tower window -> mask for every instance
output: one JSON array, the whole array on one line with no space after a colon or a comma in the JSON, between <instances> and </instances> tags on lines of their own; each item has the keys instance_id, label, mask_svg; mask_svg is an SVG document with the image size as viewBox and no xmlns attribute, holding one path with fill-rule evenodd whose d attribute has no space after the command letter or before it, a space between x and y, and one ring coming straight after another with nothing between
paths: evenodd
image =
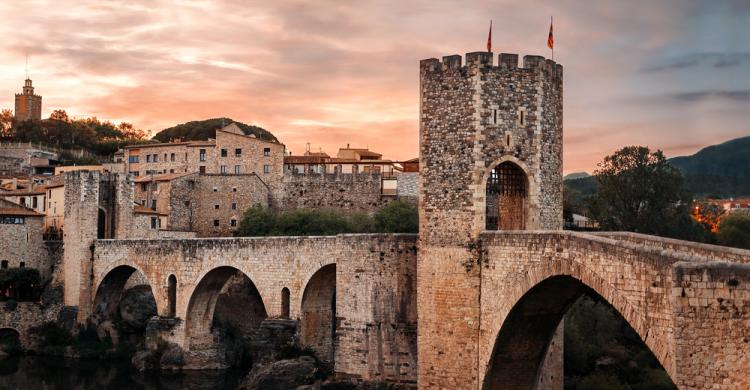
<instances>
[{"instance_id":1,"label":"tower window","mask_svg":"<svg viewBox=\"0 0 750 390\"><path fill-rule=\"evenodd\" d=\"M270 157L271 152L270 148L264 148L263 153L264 156L266 157Z\"/></svg>"},{"instance_id":2,"label":"tower window","mask_svg":"<svg viewBox=\"0 0 750 390\"><path fill-rule=\"evenodd\" d=\"M493 107L491 114L490 122L494 125L497 125L499 120L498 109L494 108Z\"/></svg>"},{"instance_id":3,"label":"tower window","mask_svg":"<svg viewBox=\"0 0 750 390\"><path fill-rule=\"evenodd\" d=\"M519 124L522 126L526 125L525 124L525 109L524 111L523 109L519 111Z\"/></svg>"},{"instance_id":4,"label":"tower window","mask_svg":"<svg viewBox=\"0 0 750 390\"><path fill-rule=\"evenodd\" d=\"M237 157L241 157L242 153L242 149L240 148L236 148L235 151L235 156Z\"/></svg>"},{"instance_id":5,"label":"tower window","mask_svg":"<svg viewBox=\"0 0 750 390\"><path fill-rule=\"evenodd\" d=\"M221 157L227 157L227 149L221 149Z\"/></svg>"}]
</instances>

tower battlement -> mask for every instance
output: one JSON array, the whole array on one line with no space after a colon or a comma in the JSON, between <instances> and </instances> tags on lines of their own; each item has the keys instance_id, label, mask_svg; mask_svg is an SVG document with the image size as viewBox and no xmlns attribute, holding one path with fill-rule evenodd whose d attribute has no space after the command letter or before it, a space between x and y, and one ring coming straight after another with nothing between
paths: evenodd
<instances>
[{"instance_id":1,"label":"tower battlement","mask_svg":"<svg viewBox=\"0 0 750 390\"><path fill-rule=\"evenodd\" d=\"M494 63L494 54L491 52L472 52L465 54L465 64L462 63L463 57L459 55L453 55L445 56L440 60L436 58L427 59L420 61L420 66L421 72L440 72L452 70L462 70L466 72L471 68L487 69L498 72L518 71L525 72L540 72L545 74L556 80L562 80L563 72L563 67L552 60L541 56L531 55L527 55L523 57L522 67L519 67L519 54L503 53L499 54L497 64Z\"/></svg>"}]
</instances>

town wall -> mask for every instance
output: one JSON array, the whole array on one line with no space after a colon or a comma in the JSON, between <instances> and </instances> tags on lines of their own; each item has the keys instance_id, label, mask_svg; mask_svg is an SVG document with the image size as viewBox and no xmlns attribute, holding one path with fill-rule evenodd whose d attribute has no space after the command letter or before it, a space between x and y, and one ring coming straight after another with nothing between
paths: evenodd
<instances>
[{"instance_id":1,"label":"town wall","mask_svg":"<svg viewBox=\"0 0 750 390\"><path fill-rule=\"evenodd\" d=\"M377 174L290 174L284 176L281 196L272 200L272 207L283 211L308 208L309 209L336 209L346 212L356 212L373 213L396 198L394 196L381 196L381 175Z\"/></svg>"},{"instance_id":2,"label":"town wall","mask_svg":"<svg viewBox=\"0 0 750 390\"><path fill-rule=\"evenodd\" d=\"M23 261L25 267L34 268L39 270L43 280L48 279L51 275L50 257L42 237L43 233L43 216L24 216L24 224L0 224L0 256L0 260L4 260L8 261L8 267L15 268L20 267Z\"/></svg>"}]
</instances>

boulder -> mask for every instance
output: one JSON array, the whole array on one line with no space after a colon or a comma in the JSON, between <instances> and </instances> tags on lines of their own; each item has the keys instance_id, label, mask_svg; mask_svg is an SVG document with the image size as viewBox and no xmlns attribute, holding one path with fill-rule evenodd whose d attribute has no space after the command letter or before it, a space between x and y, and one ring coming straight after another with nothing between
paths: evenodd
<instances>
[{"instance_id":1,"label":"boulder","mask_svg":"<svg viewBox=\"0 0 750 390\"><path fill-rule=\"evenodd\" d=\"M142 350L135 353L131 360L132 364L136 370L141 372L146 371L154 370L158 367L158 363L157 359L155 355L152 351L146 350Z\"/></svg>"},{"instance_id":2,"label":"boulder","mask_svg":"<svg viewBox=\"0 0 750 390\"><path fill-rule=\"evenodd\" d=\"M303 356L296 359L282 360L268 364L255 366L237 389L241 390L280 390L293 389L314 383L317 370L316 360L308 356Z\"/></svg>"},{"instance_id":3,"label":"boulder","mask_svg":"<svg viewBox=\"0 0 750 390\"><path fill-rule=\"evenodd\" d=\"M112 322L108 320L101 323L96 327L97 338L101 341L103 341L108 337L109 337L113 345L117 347L119 340L119 335L116 328Z\"/></svg>"},{"instance_id":4,"label":"boulder","mask_svg":"<svg viewBox=\"0 0 750 390\"><path fill-rule=\"evenodd\" d=\"M163 353L160 359L159 364L160 368L164 370L179 370L185 363L184 354L182 349L178 344L171 343Z\"/></svg>"},{"instance_id":5,"label":"boulder","mask_svg":"<svg viewBox=\"0 0 750 390\"><path fill-rule=\"evenodd\" d=\"M136 286L126 291L121 299L119 308L120 316L127 327L136 330L141 330L145 329L146 325L150 318L157 314L155 301L152 293L150 287L146 286Z\"/></svg>"}]
</instances>

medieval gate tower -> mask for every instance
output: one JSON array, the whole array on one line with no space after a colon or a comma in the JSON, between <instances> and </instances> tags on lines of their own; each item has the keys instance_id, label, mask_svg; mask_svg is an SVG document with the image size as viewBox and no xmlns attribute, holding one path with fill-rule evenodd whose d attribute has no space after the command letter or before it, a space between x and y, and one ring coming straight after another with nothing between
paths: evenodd
<instances>
[{"instance_id":1,"label":"medieval gate tower","mask_svg":"<svg viewBox=\"0 0 750 390\"><path fill-rule=\"evenodd\" d=\"M422 388L476 388L481 381L478 377L480 328L481 243L478 234L485 230L562 230L562 66L538 56L524 56L523 67L518 67L518 54L499 54L499 64L494 65L492 52L466 53L466 65L458 55L420 61L420 154L421 176L419 202L420 239L418 261L418 313L419 383ZM472 373L473 385L457 378L466 378L468 371Z\"/></svg>"}]
</instances>

